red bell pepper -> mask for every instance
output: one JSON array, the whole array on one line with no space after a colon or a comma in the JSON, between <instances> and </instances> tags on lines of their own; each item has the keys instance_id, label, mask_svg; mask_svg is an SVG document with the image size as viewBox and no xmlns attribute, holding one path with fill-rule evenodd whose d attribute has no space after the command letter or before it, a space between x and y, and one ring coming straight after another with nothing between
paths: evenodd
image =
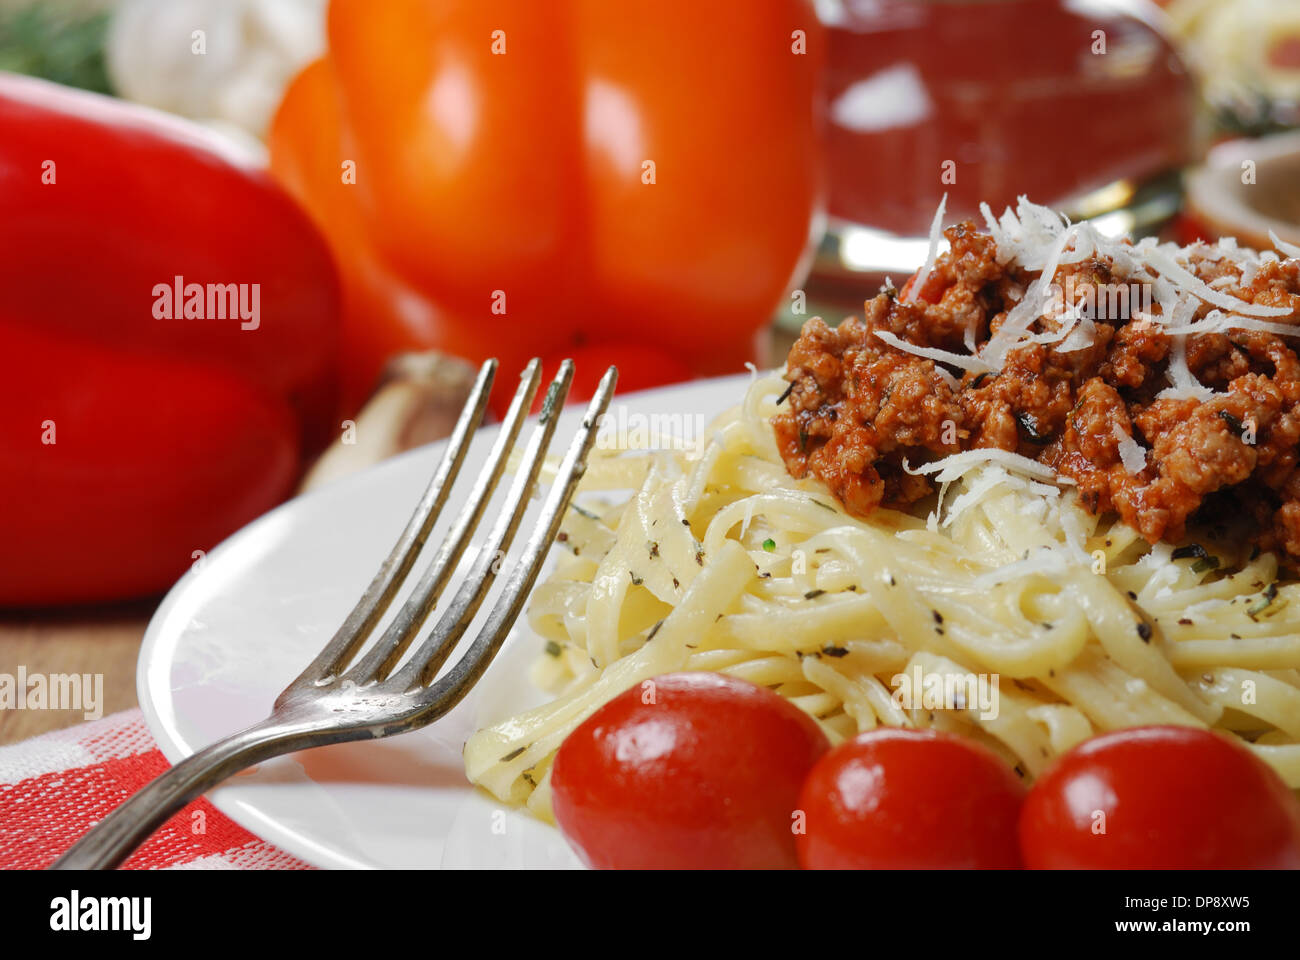
<instances>
[{"instance_id":1,"label":"red bell pepper","mask_svg":"<svg viewBox=\"0 0 1300 960\"><path fill-rule=\"evenodd\" d=\"M338 294L332 255L308 219L262 169L235 157L216 136L164 114L27 78L0 74L0 605L24 605L103 600L162 591L194 562L193 551L205 549L291 493L301 454L321 448L337 430Z\"/></svg>"},{"instance_id":2,"label":"red bell pepper","mask_svg":"<svg viewBox=\"0 0 1300 960\"><path fill-rule=\"evenodd\" d=\"M159 592L202 559L215 544L290 493L299 469L298 428L287 402L244 378L200 360L121 350L80 339L46 334L31 326L0 323L0 377L4 382L0 421L0 606L27 606L113 600Z\"/></svg>"}]
</instances>

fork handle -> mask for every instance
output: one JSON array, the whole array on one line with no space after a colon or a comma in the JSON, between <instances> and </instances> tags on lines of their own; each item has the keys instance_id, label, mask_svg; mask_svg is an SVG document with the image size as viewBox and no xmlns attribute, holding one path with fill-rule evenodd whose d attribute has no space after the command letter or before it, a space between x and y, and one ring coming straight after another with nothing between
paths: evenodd
<instances>
[{"instance_id":1,"label":"fork handle","mask_svg":"<svg viewBox=\"0 0 1300 960\"><path fill-rule=\"evenodd\" d=\"M192 800L239 771L276 756L320 743L310 729L286 729L283 723L273 725L263 722L244 729L186 758L150 782L117 807L52 864L50 869L63 870L111 869L117 867L145 840L174 814Z\"/></svg>"}]
</instances>

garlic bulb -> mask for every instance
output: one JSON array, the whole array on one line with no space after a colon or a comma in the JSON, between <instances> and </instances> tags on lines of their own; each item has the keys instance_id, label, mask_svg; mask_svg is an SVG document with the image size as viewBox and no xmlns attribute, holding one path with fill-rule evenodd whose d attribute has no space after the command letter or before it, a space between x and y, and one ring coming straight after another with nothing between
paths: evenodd
<instances>
[{"instance_id":1,"label":"garlic bulb","mask_svg":"<svg viewBox=\"0 0 1300 960\"><path fill-rule=\"evenodd\" d=\"M259 138L264 134L291 78L324 49L326 0L124 0L115 12L106 41L106 63L112 83L122 97Z\"/></svg>"}]
</instances>

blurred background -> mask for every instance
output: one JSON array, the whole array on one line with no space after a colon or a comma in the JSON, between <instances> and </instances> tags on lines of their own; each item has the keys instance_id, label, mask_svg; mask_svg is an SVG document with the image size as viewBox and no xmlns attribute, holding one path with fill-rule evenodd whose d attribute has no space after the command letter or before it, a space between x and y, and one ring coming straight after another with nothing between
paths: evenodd
<instances>
[{"instance_id":1,"label":"blurred background","mask_svg":"<svg viewBox=\"0 0 1300 960\"><path fill-rule=\"evenodd\" d=\"M9 502L47 506L0 515L0 669L104 671L113 710L131 705L138 638L158 596L225 536L294 493L446 434L477 362L498 355L507 371L534 356L578 359L580 400L609 362L619 364L623 391L778 364L805 319L850 316L889 279L900 285L924 260L935 209L946 196L945 224L1001 209L1022 194L1116 233L1188 241L1232 234L1244 245L1268 247L1268 231L1300 243L1300 1L1260 0L664 0L651 11L616 5L457 0L0 0L0 483ZM242 325L181 307L187 281L255 286L263 299ZM0 743L77 719L0 712ZM158 288L176 279L174 311L160 310Z\"/></svg>"},{"instance_id":2,"label":"blurred background","mask_svg":"<svg viewBox=\"0 0 1300 960\"><path fill-rule=\"evenodd\" d=\"M1102 217L1113 231L1188 237L1249 225L1254 238L1273 228L1295 240L1296 197L1193 181L1189 197L1187 172L1199 173L1219 143L1286 133L1300 125L1300 4L1288 0L809 0L825 32L816 42L821 181L812 258L799 259L788 287L808 294L773 304L771 319L779 339L766 358L779 363L790 332L812 313L851 313L890 273L908 275L921 261L931 219L943 194L948 194L947 221L977 216L980 200L999 210L1022 193L1076 216ZM329 52L326 0L0 0L0 68L117 96L195 120L270 161L272 122L290 84L302 69ZM368 356L345 374L353 401L367 395L389 346L443 346L464 338L429 332L436 319L376 317L357 344ZM469 102L478 91L458 73L458 58L438 50L445 83L426 82L449 102L461 96L466 112L483 107ZM287 146L276 170L323 220L330 202L310 192ZM690 374L698 364L648 356L661 370L634 371L637 386ZM435 38L387 36L392 59L378 67L396 72L419 61L402 47ZM756 22L800 21L797 3L753 3ZM1267 163L1283 165L1295 142L1282 136L1259 147ZM469 43L464 15L426 17L426 29L439 19L459 43ZM455 299L454 292L415 290L434 313ZM634 125L611 122L602 137L630 137ZM644 105L632 99L614 105L632 115ZM206 36L203 56L193 50L196 29ZM758 84L751 89L757 110L768 91ZM433 116L430 125L447 127L448 116ZM507 107L518 91L500 90Z\"/></svg>"}]
</instances>

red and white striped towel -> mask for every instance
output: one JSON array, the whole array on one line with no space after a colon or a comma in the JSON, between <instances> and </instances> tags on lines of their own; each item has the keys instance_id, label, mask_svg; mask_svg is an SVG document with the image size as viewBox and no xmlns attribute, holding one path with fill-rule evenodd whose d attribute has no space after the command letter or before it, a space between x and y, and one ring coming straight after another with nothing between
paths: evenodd
<instances>
[{"instance_id":1,"label":"red and white striped towel","mask_svg":"<svg viewBox=\"0 0 1300 960\"><path fill-rule=\"evenodd\" d=\"M37 869L46 867L111 810L169 766L146 727L140 711L135 709L0 748L0 869ZM124 863L128 869L307 869L308 865L254 836L222 814L202 797L179 812Z\"/></svg>"}]
</instances>

